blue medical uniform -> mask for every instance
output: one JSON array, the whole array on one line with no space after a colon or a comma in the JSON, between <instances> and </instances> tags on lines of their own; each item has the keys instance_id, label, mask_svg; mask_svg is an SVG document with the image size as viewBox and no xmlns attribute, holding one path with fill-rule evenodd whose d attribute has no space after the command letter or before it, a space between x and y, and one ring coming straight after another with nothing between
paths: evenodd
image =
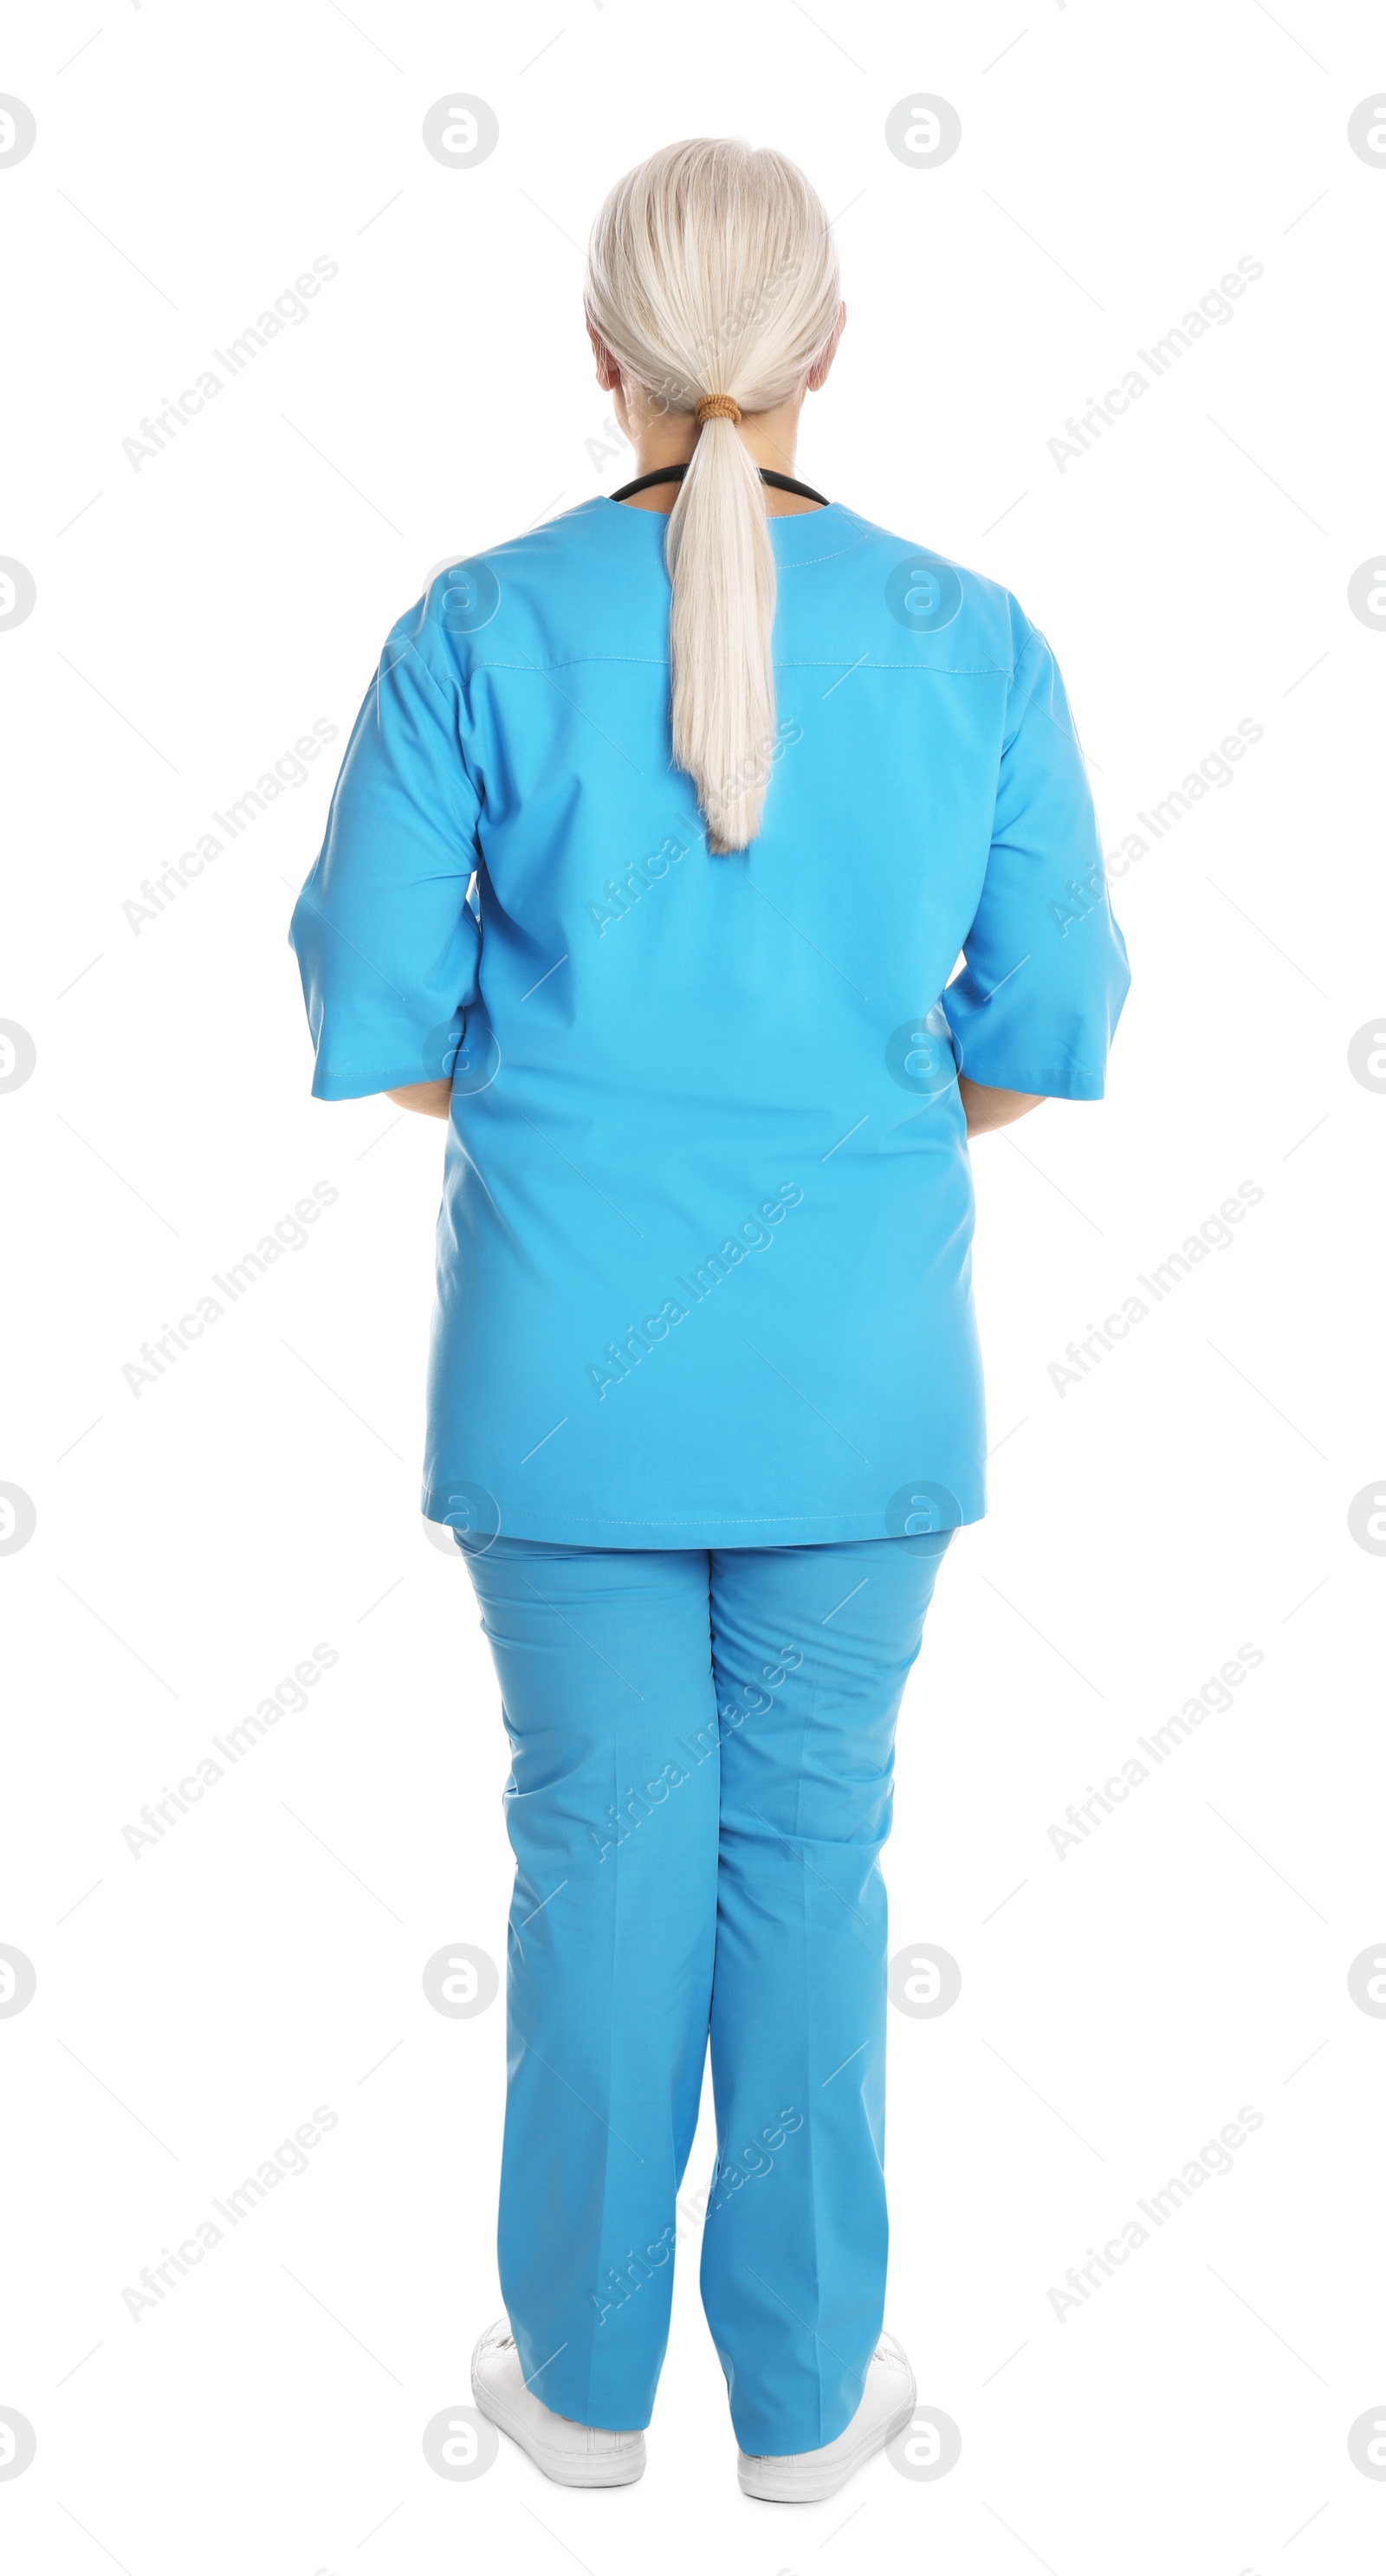
<instances>
[{"instance_id":1,"label":"blue medical uniform","mask_svg":"<svg viewBox=\"0 0 1386 2576\"><path fill-rule=\"evenodd\" d=\"M776 713L762 830L744 853L711 855L691 782L671 765L665 517L598 499L439 577L391 632L351 736L320 854L293 916L322 1099L353 1098L451 1074L423 1505L465 1551L499 1674L512 1759L506 1814L517 1863L509 1942L510 2067L500 2231L501 2281L526 2375L555 2411L617 2430L647 2423L667 2330L680 2189L710 2032L719 2156L702 2229L702 2289L743 2449L786 2454L829 2442L852 2418L882 2318L885 1899L877 1859L889 1825L895 1715L944 1548L985 1507L983 1398L971 1298L972 1189L958 1081L1095 1100L1128 980L1079 748L1053 653L1007 591L837 506L768 521L777 566Z\"/></svg>"},{"instance_id":2,"label":"blue medical uniform","mask_svg":"<svg viewBox=\"0 0 1386 2576\"><path fill-rule=\"evenodd\" d=\"M1109 908L1086 773L1052 652L1007 592L833 506L768 522L777 562L776 717L762 832L745 853L709 855L690 780L671 767L664 517L599 498L435 581L389 636L345 754L322 851L293 915L323 1098L356 1097L453 1072L429 1392L424 1511L457 1527L596 1547L789 1544L896 1535L913 1521L956 1527L983 1514L985 1435L970 1278L973 1199L956 1069L987 1085L1095 1099L1128 972Z\"/></svg>"}]
</instances>

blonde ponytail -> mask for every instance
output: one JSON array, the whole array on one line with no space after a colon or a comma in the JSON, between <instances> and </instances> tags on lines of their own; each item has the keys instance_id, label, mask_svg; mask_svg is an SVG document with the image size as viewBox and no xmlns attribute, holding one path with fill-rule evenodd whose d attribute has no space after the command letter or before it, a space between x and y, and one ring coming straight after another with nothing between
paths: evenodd
<instances>
[{"instance_id":1,"label":"blonde ponytail","mask_svg":"<svg viewBox=\"0 0 1386 2576\"><path fill-rule=\"evenodd\" d=\"M837 261L826 214L802 173L782 155L735 142L700 140L667 147L627 175L610 194L594 225L588 256L586 307L593 328L648 401L688 415L708 396L729 396L743 414L773 408L797 391L833 333L840 301ZM693 779L713 852L742 850L760 828L776 721L772 645L776 570L757 469L733 418L706 418L670 518L665 545L670 581L671 732L675 762Z\"/></svg>"}]
</instances>

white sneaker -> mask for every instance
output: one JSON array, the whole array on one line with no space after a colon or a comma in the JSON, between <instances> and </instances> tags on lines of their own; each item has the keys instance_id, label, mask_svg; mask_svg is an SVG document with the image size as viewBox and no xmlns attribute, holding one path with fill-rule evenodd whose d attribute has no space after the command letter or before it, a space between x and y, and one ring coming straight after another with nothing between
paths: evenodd
<instances>
[{"instance_id":1,"label":"white sneaker","mask_svg":"<svg viewBox=\"0 0 1386 2576\"><path fill-rule=\"evenodd\" d=\"M522 2447L548 2479L573 2487L594 2488L630 2484L641 2477L647 2464L643 2432L615 2432L585 2426L549 2410L527 2387L509 2322L503 2316L477 2342L471 2361L471 2385L478 2410Z\"/></svg>"},{"instance_id":2,"label":"white sneaker","mask_svg":"<svg viewBox=\"0 0 1386 2576\"><path fill-rule=\"evenodd\" d=\"M916 2385L910 2364L894 2337L883 2333L869 2366L861 2404L847 2428L832 2443L799 2455L750 2456L738 2451L738 2477L741 2491L752 2498L790 2503L822 2501L837 2492L864 2464L909 2424L915 2407Z\"/></svg>"}]
</instances>

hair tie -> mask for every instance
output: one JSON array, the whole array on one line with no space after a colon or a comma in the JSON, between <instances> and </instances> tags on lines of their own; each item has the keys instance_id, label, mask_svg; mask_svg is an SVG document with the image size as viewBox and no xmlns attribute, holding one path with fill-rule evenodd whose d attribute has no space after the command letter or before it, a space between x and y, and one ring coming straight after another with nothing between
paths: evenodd
<instances>
[{"instance_id":1,"label":"hair tie","mask_svg":"<svg viewBox=\"0 0 1386 2576\"><path fill-rule=\"evenodd\" d=\"M721 393L702 398L695 407L694 418L697 425L701 426L710 419L719 418L728 420L735 424L740 423L742 416L740 408L732 397Z\"/></svg>"}]
</instances>

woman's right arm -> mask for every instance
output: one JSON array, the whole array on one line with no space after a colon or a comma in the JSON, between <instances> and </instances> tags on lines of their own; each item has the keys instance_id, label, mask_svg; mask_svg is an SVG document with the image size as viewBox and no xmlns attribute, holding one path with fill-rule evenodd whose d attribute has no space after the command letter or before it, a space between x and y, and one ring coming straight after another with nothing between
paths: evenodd
<instances>
[{"instance_id":1,"label":"woman's right arm","mask_svg":"<svg viewBox=\"0 0 1386 2576\"><path fill-rule=\"evenodd\" d=\"M1107 1052L1130 979L1124 944L1111 915L1102 853L1086 772L1057 666L1045 639L1032 628L1011 675L990 849L977 911L963 943L964 966L941 997L955 1043L969 1134L1007 1124L1035 1099L1096 1100L1103 1094Z\"/></svg>"},{"instance_id":2,"label":"woman's right arm","mask_svg":"<svg viewBox=\"0 0 1386 2576\"><path fill-rule=\"evenodd\" d=\"M979 1084L961 1073L958 1077L958 1089L965 1113L966 1133L969 1138L1008 1126L1040 1104L1047 1095L1027 1093L995 1086Z\"/></svg>"}]
</instances>

